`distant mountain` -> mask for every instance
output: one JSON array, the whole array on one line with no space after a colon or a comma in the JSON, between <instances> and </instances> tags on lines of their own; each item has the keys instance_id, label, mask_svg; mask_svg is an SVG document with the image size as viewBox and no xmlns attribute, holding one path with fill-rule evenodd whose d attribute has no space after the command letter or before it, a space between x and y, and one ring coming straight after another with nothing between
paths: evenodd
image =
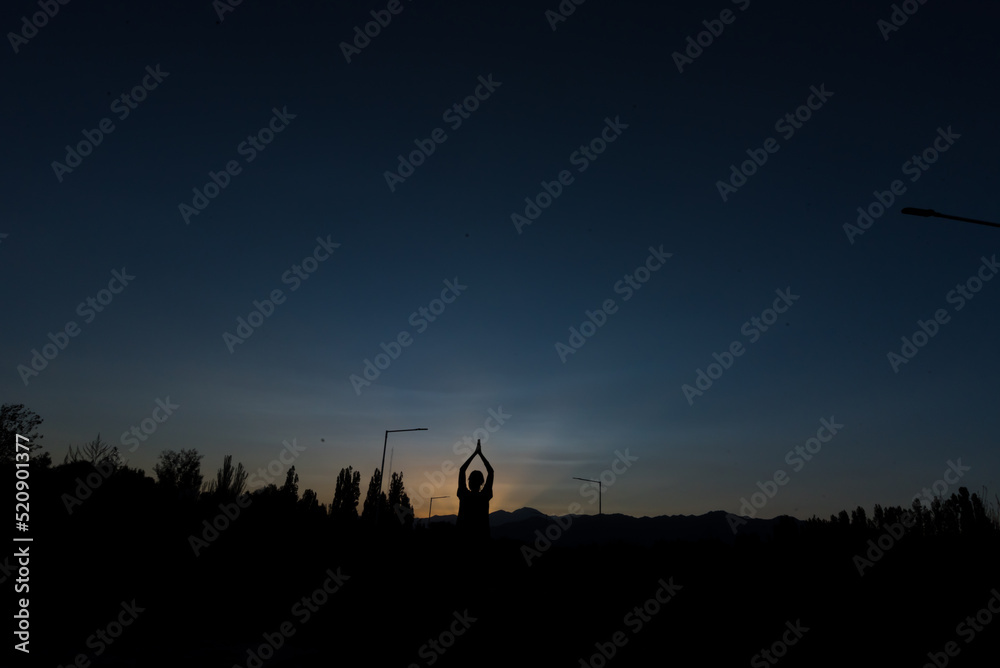
<instances>
[{"instance_id":1,"label":"distant mountain","mask_svg":"<svg viewBox=\"0 0 1000 668\"><path fill-rule=\"evenodd\" d=\"M512 512L502 510L498 510L491 513L489 517L490 526L495 527L514 522L518 522L530 519L545 518L550 517L535 509L525 507ZM430 517L430 522L434 524L440 523L455 523L458 515L451 514ZM417 521L426 525L428 520L425 518Z\"/></svg>"},{"instance_id":2,"label":"distant mountain","mask_svg":"<svg viewBox=\"0 0 1000 668\"><path fill-rule=\"evenodd\" d=\"M524 507L513 512L509 512L501 510L496 511L490 514L490 524L493 528L513 522L519 522L530 519L547 518L542 512L532 508Z\"/></svg>"},{"instance_id":3,"label":"distant mountain","mask_svg":"<svg viewBox=\"0 0 1000 668\"><path fill-rule=\"evenodd\" d=\"M737 536L755 535L761 538L771 537L780 518L756 519L745 517L730 521L731 514L724 511L713 511L700 516L680 515L637 518L621 514L548 516L533 508L522 508L512 512L499 510L490 514L491 535L495 538L505 538L533 544L540 534L545 535L546 528L551 535L558 535L558 545L569 546L614 542L649 546L660 541L680 541L717 540L729 544L735 542ZM454 523L457 519L455 515L431 517L431 523L447 522ZM558 534L552 526L561 527ZM800 520L788 518L797 524Z\"/></svg>"}]
</instances>

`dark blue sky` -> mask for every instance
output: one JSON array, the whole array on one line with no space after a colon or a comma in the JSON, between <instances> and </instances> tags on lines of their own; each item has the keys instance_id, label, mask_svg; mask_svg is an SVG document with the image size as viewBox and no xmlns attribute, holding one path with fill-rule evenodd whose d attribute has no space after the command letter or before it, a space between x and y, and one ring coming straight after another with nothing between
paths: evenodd
<instances>
[{"instance_id":1,"label":"dark blue sky","mask_svg":"<svg viewBox=\"0 0 1000 668\"><path fill-rule=\"evenodd\" d=\"M732 511L781 469L788 478L758 514L825 515L858 505L906 503L961 458L964 486L997 486L999 282L992 279L1000 229L899 214L905 205L998 222L996 7L977 2L925 3L886 39L877 23L893 14L891 3L704 2L680 7L590 0L551 29L553 2L448 4L408 0L348 63L342 46L387 3L240 3L220 21L211 2L66 4L25 41L6 38L6 163L0 260L7 292L1 397L38 411L53 459L100 433L148 473L163 449L198 448L207 478L230 452L252 470L268 466L294 439L300 483L330 502L338 469L353 464L366 482L379 462L383 430L426 426L430 431L389 436L411 496L448 495L434 511L455 512L455 443L479 437L497 472L494 510L532 506L554 515L592 499L572 476L598 477L628 450L629 466L619 462L603 508L638 515ZM223 338L277 289L281 301L242 344ZM943 323L904 365L887 358L940 309ZM609 299L612 311L572 355L559 346ZM892 204L861 234L844 229L898 180ZM435 151L391 190L385 175L430 138ZM3 31L20 33L38 4L16 1L3 10ZM793 454L822 428L821 419L843 425L808 462ZM701 31L725 29L679 72L676 58ZM224 186L197 215L182 215L213 172ZM513 222L545 188L560 194L527 226ZM51 335L66 345L35 375L25 372ZM84 131L101 142L76 164L66 148L86 141ZM144 421L156 431L123 443L122 434ZM369 385L362 385L367 360L385 367ZM177 406L161 424L150 420L167 399ZM693 393L700 371L716 376L700 396ZM730 368L708 367L735 343ZM106 291L116 270L135 277ZM396 359L378 356L402 334ZM971 300L950 292L970 281ZM56 336L73 320L75 337ZM719 181L740 186L721 195Z\"/></svg>"}]
</instances>

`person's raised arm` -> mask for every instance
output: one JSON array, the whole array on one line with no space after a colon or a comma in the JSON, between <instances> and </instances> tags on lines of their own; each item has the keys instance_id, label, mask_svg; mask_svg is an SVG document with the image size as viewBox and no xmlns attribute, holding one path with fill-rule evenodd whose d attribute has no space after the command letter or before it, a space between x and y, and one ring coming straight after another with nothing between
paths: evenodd
<instances>
[{"instance_id":1,"label":"person's raised arm","mask_svg":"<svg viewBox=\"0 0 1000 668\"><path fill-rule=\"evenodd\" d=\"M487 478L482 491L492 493L492 489L494 478L494 470L482 451L480 442L477 439L477 448L474 454L478 453L484 464L487 470Z\"/></svg>"},{"instance_id":2,"label":"person's raised arm","mask_svg":"<svg viewBox=\"0 0 1000 668\"><path fill-rule=\"evenodd\" d=\"M474 451L465 462L461 466L459 472L459 484L458 488L459 492L468 491L466 480L466 471L476 454Z\"/></svg>"}]
</instances>

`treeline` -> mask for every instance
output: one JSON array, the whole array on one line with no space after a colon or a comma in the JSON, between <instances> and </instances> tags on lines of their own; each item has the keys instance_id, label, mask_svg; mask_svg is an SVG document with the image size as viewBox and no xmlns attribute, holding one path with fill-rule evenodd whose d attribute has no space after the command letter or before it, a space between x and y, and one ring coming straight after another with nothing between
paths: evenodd
<instances>
[{"instance_id":1,"label":"treeline","mask_svg":"<svg viewBox=\"0 0 1000 668\"><path fill-rule=\"evenodd\" d=\"M60 491L61 504L70 516L85 506L90 498L106 490L114 489L114 495L139 503L161 507L200 507L208 513L215 506L240 501L240 507L254 506L270 515L294 513L314 520L327 519L334 523L347 525L358 522L368 526L412 527L414 512L404 485L402 473L392 473L386 489L380 492L382 473L377 467L372 474L363 503L361 499L361 474L350 466L339 471L334 496L329 505L321 502L317 493L308 488L299 493L299 477L293 464L285 470L283 484L271 482L255 489L250 488L256 480L241 463L234 464L232 455L227 455L213 477L206 480L202 472L202 456L196 449L168 450L162 452L153 468L155 479L148 476L143 469L128 466L118 448L98 437L80 446L70 445L62 463L54 466L49 452L41 452L43 436L37 430L43 419L22 404L4 404L0 409L0 464L12 464L15 459L15 434L28 437L33 474L36 482L44 480Z\"/></svg>"},{"instance_id":2,"label":"treeline","mask_svg":"<svg viewBox=\"0 0 1000 668\"><path fill-rule=\"evenodd\" d=\"M370 479L364 501L361 505L361 474L350 465L339 472L333 498L329 505L321 502L317 493L311 489L299 490L299 477L293 464L287 468L282 485L272 482L256 489L248 489L249 473L241 462L234 465L232 455L227 455L213 477L206 481L201 470L202 455L195 449L162 452L153 468L155 480L146 475L144 470L125 465L117 448L98 437L76 449L71 445L62 465L52 467L47 459L36 457L36 463L44 470L50 467L57 478L73 479L73 488L62 494L62 503L70 514L102 486L128 488L117 490L134 498L154 499L161 504L196 505L209 508L239 502L238 507L253 506L279 514L295 513L301 516L346 524L360 522L372 526L413 526L413 509L405 489L402 473L393 472L386 490L381 490L381 472L377 467Z\"/></svg>"},{"instance_id":3,"label":"treeline","mask_svg":"<svg viewBox=\"0 0 1000 668\"><path fill-rule=\"evenodd\" d=\"M22 405L6 404L0 407L0 463L14 461L14 433L30 437L35 473L51 478L52 488L60 491L60 502L70 516L85 507L92 496L100 494L107 499L117 498L165 509L174 508L197 509L200 516L211 517L238 502L236 508L254 507L256 512L277 520L296 518L340 526L394 531L410 529L414 524L414 510L405 489L402 473L392 473L386 489L380 492L382 471L376 468L370 478L363 502L361 498L361 473L350 466L340 469L331 503L322 503L314 489L299 490L299 479L294 464L286 468L282 485L272 481L256 489L248 489L254 479L242 463L234 463L232 455L227 455L213 477L206 480L202 473L202 455L195 449L163 451L153 469L155 479L125 463L118 449L98 437L79 447L70 446L62 464L53 466L49 453L39 452L41 436L37 429L43 420ZM843 510L826 520L814 516L804 522L783 516L775 523L774 536L778 541L802 534L850 543L889 534L895 536L904 528L906 536L925 538L948 538L989 534L1000 531L1000 497L994 496L992 503L984 490L982 496L963 487L948 497L931 498L929 504L915 498L910 507L875 505L870 515L861 505L850 512Z\"/></svg>"},{"instance_id":4,"label":"treeline","mask_svg":"<svg viewBox=\"0 0 1000 668\"><path fill-rule=\"evenodd\" d=\"M901 525L906 529L908 534L927 538L977 535L1000 530L999 498L995 497L993 504L976 493L970 493L966 487L960 487L958 491L946 498L942 496L932 498L928 506L915 497L910 507L875 505L870 517L861 505L849 513L845 509L825 520L813 517L807 521L810 526L840 534L864 537L883 533L889 528Z\"/></svg>"}]
</instances>

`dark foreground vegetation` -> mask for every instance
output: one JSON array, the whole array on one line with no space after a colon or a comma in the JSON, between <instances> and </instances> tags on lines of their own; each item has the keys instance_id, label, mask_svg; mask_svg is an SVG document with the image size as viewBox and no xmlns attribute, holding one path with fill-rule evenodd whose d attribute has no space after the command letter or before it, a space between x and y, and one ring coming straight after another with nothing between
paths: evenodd
<instances>
[{"instance_id":1,"label":"dark foreground vegetation","mask_svg":"<svg viewBox=\"0 0 1000 668\"><path fill-rule=\"evenodd\" d=\"M116 452L97 439L54 466L37 453L30 473L32 533L30 583L31 665L318 666L650 666L654 665L851 666L993 666L1000 653L1000 539L994 506L964 488L928 507L856 509L828 520L777 518L769 535L741 534L730 545L718 540L662 541L646 546L625 542L543 546L505 538L474 546L463 542L450 524L413 523L400 475L379 499L376 473L362 504L358 473L342 470L336 500L327 508L309 490L299 493L293 468L283 480L246 494L243 468L228 459L210 481L202 480L197 452L163 453L154 479L119 462ZM10 547L0 554L0 580L11 611L18 566ZM13 463L2 465L4 480L14 480Z\"/></svg>"}]
</instances>

